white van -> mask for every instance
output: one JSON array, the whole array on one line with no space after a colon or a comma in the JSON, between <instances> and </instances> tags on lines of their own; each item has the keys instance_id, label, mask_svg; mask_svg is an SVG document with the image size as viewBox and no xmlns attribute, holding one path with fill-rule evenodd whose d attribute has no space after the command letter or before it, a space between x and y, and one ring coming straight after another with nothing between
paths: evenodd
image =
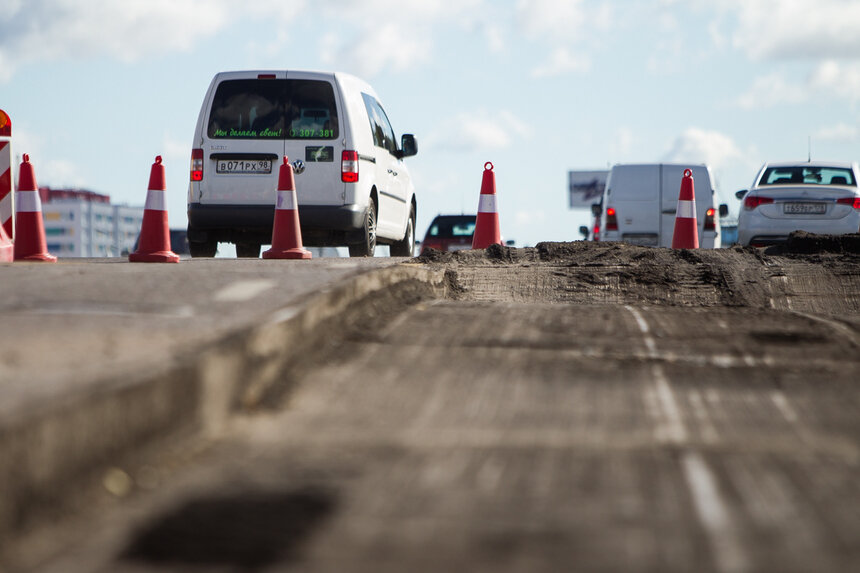
<instances>
[{"instance_id":1,"label":"white van","mask_svg":"<svg viewBox=\"0 0 860 573\"><path fill-rule=\"evenodd\" d=\"M715 192L709 167L705 165L661 164L619 164L611 168L600 205L593 206L595 217L599 217L599 241L621 241L638 245L671 247L677 206L684 171L689 168L693 174L700 248L720 248L720 241L718 221L720 216L714 208ZM720 206L720 211L727 210L727 206Z\"/></svg>"},{"instance_id":2,"label":"white van","mask_svg":"<svg viewBox=\"0 0 860 573\"><path fill-rule=\"evenodd\" d=\"M298 71L241 71L219 73L214 77L204 99L194 135L188 201L188 235L190 251L193 257L214 257L219 242L235 242L238 257L258 257L261 245L271 243L279 165L285 155L294 166L303 245L308 246L348 246L350 256L373 256L376 244L389 244L392 256L413 256L417 203L411 178L403 158L417 154L417 144L413 135L404 134L399 143L376 93L367 83L348 74Z\"/></svg>"}]
</instances>

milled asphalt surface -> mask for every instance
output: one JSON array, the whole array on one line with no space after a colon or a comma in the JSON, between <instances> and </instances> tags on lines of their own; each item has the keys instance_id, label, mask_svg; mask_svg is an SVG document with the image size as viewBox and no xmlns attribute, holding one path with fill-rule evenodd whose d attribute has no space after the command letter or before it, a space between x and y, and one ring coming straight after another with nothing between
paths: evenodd
<instances>
[{"instance_id":1,"label":"milled asphalt surface","mask_svg":"<svg viewBox=\"0 0 860 573\"><path fill-rule=\"evenodd\" d=\"M466 254L440 265L407 263L354 277L293 307L277 312L291 328L271 328L271 316L255 329L211 343L199 361L175 375L145 410L166 419L184 413L170 403L220 402L220 419L204 417L195 433L124 456L109 456L96 479L81 482L79 512L60 516L55 525L19 529L15 546L0 559L1 572L80 573L340 571L510 571L799 572L857 570L860 565L860 416L860 344L857 258L849 254L770 258L755 250L692 253L605 245L565 244L532 250ZM184 395L168 392L193 374L206 392ZM338 319L333 329L299 305ZM45 448L29 478L53 459ZM133 417L142 405L130 400L123 411ZM285 361L276 357L295 346Z\"/></svg>"}]
</instances>

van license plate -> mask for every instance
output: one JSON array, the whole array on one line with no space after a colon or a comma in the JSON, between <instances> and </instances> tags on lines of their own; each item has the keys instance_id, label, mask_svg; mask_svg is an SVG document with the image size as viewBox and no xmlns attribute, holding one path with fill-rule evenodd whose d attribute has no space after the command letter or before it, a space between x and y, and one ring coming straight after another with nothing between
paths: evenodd
<instances>
[{"instance_id":1,"label":"van license plate","mask_svg":"<svg viewBox=\"0 0 860 573\"><path fill-rule=\"evenodd\" d=\"M789 202L784 204L784 214L824 214L826 211L826 203L798 202Z\"/></svg>"},{"instance_id":2,"label":"van license plate","mask_svg":"<svg viewBox=\"0 0 860 573\"><path fill-rule=\"evenodd\" d=\"M218 160L216 164L216 172L220 174L270 174L272 171L272 160Z\"/></svg>"}]
</instances>

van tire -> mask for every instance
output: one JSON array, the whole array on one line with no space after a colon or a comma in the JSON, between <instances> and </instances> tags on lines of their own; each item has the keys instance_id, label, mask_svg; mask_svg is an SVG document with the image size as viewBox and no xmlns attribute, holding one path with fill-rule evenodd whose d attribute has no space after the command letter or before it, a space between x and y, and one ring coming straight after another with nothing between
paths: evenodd
<instances>
[{"instance_id":1,"label":"van tire","mask_svg":"<svg viewBox=\"0 0 860 573\"><path fill-rule=\"evenodd\" d=\"M212 258L216 256L218 243L212 240L208 240L203 242L191 241L188 242L189 252L192 258Z\"/></svg>"},{"instance_id":2,"label":"van tire","mask_svg":"<svg viewBox=\"0 0 860 573\"><path fill-rule=\"evenodd\" d=\"M238 243L237 241L236 248L237 258L259 258L260 254L261 244L257 243L248 243L244 242Z\"/></svg>"},{"instance_id":3,"label":"van tire","mask_svg":"<svg viewBox=\"0 0 860 573\"><path fill-rule=\"evenodd\" d=\"M414 256L415 239L415 235L414 231L415 227L415 212L414 207L411 207L406 230L404 237L401 241L397 241L391 244L390 249L390 256L399 256L410 257Z\"/></svg>"},{"instance_id":4,"label":"van tire","mask_svg":"<svg viewBox=\"0 0 860 573\"><path fill-rule=\"evenodd\" d=\"M361 243L348 245L349 257L373 257L375 251L377 236L377 209L375 201L371 199L370 205L366 212L363 229L364 239Z\"/></svg>"}]
</instances>

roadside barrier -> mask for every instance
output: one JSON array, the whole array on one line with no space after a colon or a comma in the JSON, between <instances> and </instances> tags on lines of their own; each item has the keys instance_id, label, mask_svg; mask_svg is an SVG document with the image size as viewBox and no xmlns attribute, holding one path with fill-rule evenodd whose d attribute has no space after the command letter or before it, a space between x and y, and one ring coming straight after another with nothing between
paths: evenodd
<instances>
[{"instance_id":1,"label":"roadside barrier","mask_svg":"<svg viewBox=\"0 0 860 573\"><path fill-rule=\"evenodd\" d=\"M5 233L9 239L14 238L14 224L15 220L14 199L12 172L11 137L11 120L6 112L0 109L0 226L4 227Z\"/></svg>"},{"instance_id":2,"label":"roadside barrier","mask_svg":"<svg viewBox=\"0 0 860 573\"><path fill-rule=\"evenodd\" d=\"M12 241L6 233L5 228L1 223L0 226L0 262L12 262L14 259L14 247Z\"/></svg>"},{"instance_id":3,"label":"roadside barrier","mask_svg":"<svg viewBox=\"0 0 860 573\"><path fill-rule=\"evenodd\" d=\"M672 249L698 249L699 245L694 186L694 181L691 169L685 169L681 184L672 241Z\"/></svg>"},{"instance_id":4,"label":"roadside barrier","mask_svg":"<svg viewBox=\"0 0 860 573\"><path fill-rule=\"evenodd\" d=\"M485 162L475 229L473 236L472 249L484 249L493 244L502 244L496 198L495 180L492 162Z\"/></svg>"},{"instance_id":5,"label":"roadside barrier","mask_svg":"<svg viewBox=\"0 0 860 573\"><path fill-rule=\"evenodd\" d=\"M272 245L270 249L262 253L262 259L312 259L311 251L303 249L293 168L286 156L280 166L274 222L272 237Z\"/></svg>"},{"instance_id":6,"label":"roadside barrier","mask_svg":"<svg viewBox=\"0 0 860 573\"><path fill-rule=\"evenodd\" d=\"M162 156L157 156L151 168L147 197L144 212L141 231L139 237L137 250L129 255L129 262L136 262L178 263L180 259L178 255L171 250L165 192L166 188L165 179L165 169L162 163Z\"/></svg>"},{"instance_id":7,"label":"roadside barrier","mask_svg":"<svg viewBox=\"0 0 860 573\"><path fill-rule=\"evenodd\" d=\"M16 213L14 247L14 261L56 262L58 257L48 254L41 205L41 201L33 167L29 160L29 154L24 154L19 170L19 177L18 190L16 196Z\"/></svg>"}]
</instances>

